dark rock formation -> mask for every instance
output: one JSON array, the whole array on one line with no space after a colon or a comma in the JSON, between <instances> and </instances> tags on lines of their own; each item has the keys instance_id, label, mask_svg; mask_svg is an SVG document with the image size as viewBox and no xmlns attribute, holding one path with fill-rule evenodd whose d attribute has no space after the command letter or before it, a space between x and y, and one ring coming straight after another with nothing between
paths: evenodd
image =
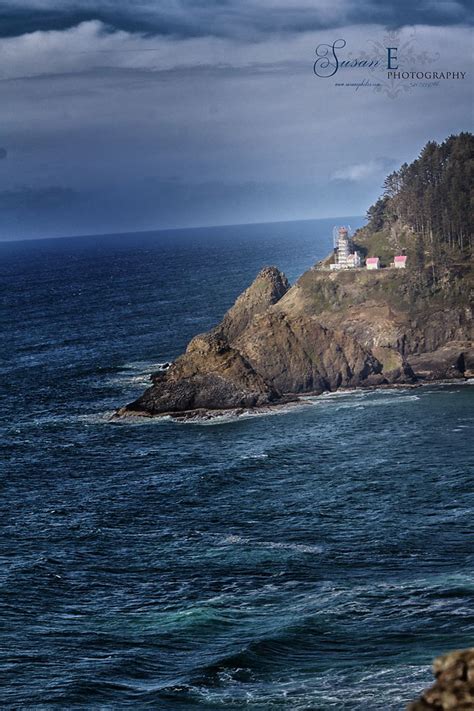
<instances>
[{"instance_id":1,"label":"dark rock formation","mask_svg":"<svg viewBox=\"0 0 474 711\"><path fill-rule=\"evenodd\" d=\"M122 415L132 413L149 415L182 413L197 410L208 409L255 407L271 403L281 397L249 364L239 352L230 346L226 340L218 335L211 333L197 336L190 342L185 354L176 360L168 370L154 375L152 387L133 403L118 412Z\"/></svg>"},{"instance_id":2,"label":"dark rock formation","mask_svg":"<svg viewBox=\"0 0 474 711\"><path fill-rule=\"evenodd\" d=\"M470 377L470 372L472 372L472 350L470 342L461 342L453 341L431 352L415 355L410 357L410 363L416 377L421 380L444 380L458 378L464 376Z\"/></svg>"},{"instance_id":3,"label":"dark rock formation","mask_svg":"<svg viewBox=\"0 0 474 711\"><path fill-rule=\"evenodd\" d=\"M315 317L302 314L293 317L281 311L270 311L252 321L250 327L235 341L235 346L246 358L254 370L262 374L268 382L280 392L287 393L321 392L325 390L333 390L341 386L349 386L366 382L369 377L381 373L382 367L376 358L353 338L341 331L332 330L321 325Z\"/></svg>"},{"instance_id":4,"label":"dark rock formation","mask_svg":"<svg viewBox=\"0 0 474 711\"><path fill-rule=\"evenodd\" d=\"M180 416L196 412L257 407L285 402L302 393L318 393L343 387L368 386L470 377L474 368L474 359L471 340L472 319L468 287L471 273L466 265L457 266L453 269L446 268L436 287L408 270L383 270L379 272L356 270L335 273L315 268L305 273L291 289L284 274L274 267L264 268L249 288L240 296L215 329L192 339L185 353L167 368L152 374L153 385L142 396L119 411L118 415L152 415L169 414Z\"/></svg>"},{"instance_id":5,"label":"dark rock formation","mask_svg":"<svg viewBox=\"0 0 474 711\"><path fill-rule=\"evenodd\" d=\"M260 272L250 287L239 296L234 305L225 315L220 325L216 330L231 342L237 338L247 327L254 317L264 312L271 306L279 301L290 288L287 277L275 267L265 267Z\"/></svg>"},{"instance_id":6,"label":"dark rock formation","mask_svg":"<svg viewBox=\"0 0 474 711\"><path fill-rule=\"evenodd\" d=\"M435 684L423 693L420 699L408 705L408 711L474 711L474 649L455 651L440 657L436 659L433 665L433 673L436 679Z\"/></svg>"}]
</instances>

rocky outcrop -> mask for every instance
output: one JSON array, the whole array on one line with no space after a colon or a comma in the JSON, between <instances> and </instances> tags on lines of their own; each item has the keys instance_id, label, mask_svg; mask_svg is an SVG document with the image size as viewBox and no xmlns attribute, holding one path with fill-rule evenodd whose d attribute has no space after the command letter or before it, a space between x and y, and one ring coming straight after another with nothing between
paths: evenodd
<instances>
[{"instance_id":1,"label":"rocky outcrop","mask_svg":"<svg viewBox=\"0 0 474 711\"><path fill-rule=\"evenodd\" d=\"M474 711L474 649L450 652L436 659L433 665L433 673L436 679L435 683L422 694L421 698L408 705L407 711Z\"/></svg>"},{"instance_id":2,"label":"rocky outcrop","mask_svg":"<svg viewBox=\"0 0 474 711\"><path fill-rule=\"evenodd\" d=\"M430 381L437 380L444 380L453 379L465 376L472 377L473 372L473 356L471 342L462 342L453 341L433 351L410 357L410 364L417 379Z\"/></svg>"},{"instance_id":3,"label":"rocky outcrop","mask_svg":"<svg viewBox=\"0 0 474 711\"><path fill-rule=\"evenodd\" d=\"M215 330L230 342L237 338L257 315L263 313L270 307L276 303L286 294L290 287L287 277L275 267L265 267L260 272L250 287L243 292L225 315L220 326Z\"/></svg>"},{"instance_id":4,"label":"rocky outcrop","mask_svg":"<svg viewBox=\"0 0 474 711\"><path fill-rule=\"evenodd\" d=\"M280 398L281 394L276 391L256 372L239 352L230 346L228 342L218 335L211 333L195 337L189 344L185 354L176 360L166 372L154 374L153 386L134 402L119 411L119 415L136 414L150 415L167 414L181 414L192 411L228 408L251 408L268 404Z\"/></svg>"},{"instance_id":5,"label":"rocky outcrop","mask_svg":"<svg viewBox=\"0 0 474 711\"><path fill-rule=\"evenodd\" d=\"M469 306L468 284L471 272L464 264L450 271L446 269L440 286L436 287L408 270L385 270L370 273L362 269L336 273L314 268L306 272L291 289L286 278L276 267L264 268L249 288L245 290L217 327L192 339L185 353L168 368L153 375L152 385L142 396L119 411L118 415L162 415L187 416L197 412L260 407L282 403L305 393L318 393L343 387L357 387L470 377L474 368L474 359L471 340L472 316Z\"/></svg>"},{"instance_id":6,"label":"rocky outcrop","mask_svg":"<svg viewBox=\"0 0 474 711\"><path fill-rule=\"evenodd\" d=\"M376 358L353 338L341 331L332 330L321 325L316 318L302 314L293 318L281 311L270 311L253 321L249 327L235 343L235 347L243 354L254 370L262 374L267 382L280 392L287 393L321 392L325 390L334 390L339 387L355 385L369 382L369 378L381 374L382 366Z\"/></svg>"}]
</instances>

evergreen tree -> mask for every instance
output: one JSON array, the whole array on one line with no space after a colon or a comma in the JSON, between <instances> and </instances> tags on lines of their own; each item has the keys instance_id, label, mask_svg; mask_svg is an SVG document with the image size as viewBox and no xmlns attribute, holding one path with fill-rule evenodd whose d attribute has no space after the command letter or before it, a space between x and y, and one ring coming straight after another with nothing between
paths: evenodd
<instances>
[{"instance_id":1,"label":"evergreen tree","mask_svg":"<svg viewBox=\"0 0 474 711\"><path fill-rule=\"evenodd\" d=\"M397 226L411 228L417 255L425 255L433 265L451 256L471 253L473 243L474 185L474 136L468 132L452 135L441 144L431 141L427 143L416 160L410 164L404 164L385 179L383 196L367 211L369 233Z\"/></svg>"}]
</instances>

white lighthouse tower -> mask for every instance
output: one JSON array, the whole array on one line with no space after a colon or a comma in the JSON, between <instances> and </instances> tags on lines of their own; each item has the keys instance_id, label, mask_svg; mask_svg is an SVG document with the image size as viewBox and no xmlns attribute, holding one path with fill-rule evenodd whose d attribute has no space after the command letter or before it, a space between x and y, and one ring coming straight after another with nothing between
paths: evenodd
<instances>
[{"instance_id":1,"label":"white lighthouse tower","mask_svg":"<svg viewBox=\"0 0 474 711\"><path fill-rule=\"evenodd\" d=\"M330 269L348 269L358 267L361 265L361 261L359 252L354 250L351 234L351 230L349 226L342 226L338 227L334 227L333 233L334 255L334 263L330 265Z\"/></svg>"},{"instance_id":2,"label":"white lighthouse tower","mask_svg":"<svg viewBox=\"0 0 474 711\"><path fill-rule=\"evenodd\" d=\"M351 253L349 232L348 227L342 226L338 228L337 235L337 260L339 265L341 269L348 268L348 262L350 253Z\"/></svg>"}]
</instances>

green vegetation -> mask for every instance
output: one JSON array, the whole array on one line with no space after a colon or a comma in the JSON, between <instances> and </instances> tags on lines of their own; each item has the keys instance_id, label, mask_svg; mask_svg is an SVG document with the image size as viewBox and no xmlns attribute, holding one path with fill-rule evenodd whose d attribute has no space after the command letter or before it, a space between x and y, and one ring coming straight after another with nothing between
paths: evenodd
<instances>
[{"instance_id":1,"label":"green vegetation","mask_svg":"<svg viewBox=\"0 0 474 711\"><path fill-rule=\"evenodd\" d=\"M372 271L358 269L334 272L330 274L324 271L310 270L303 274L297 282L308 313L315 314L326 312L345 312L352 307L359 307L370 303L385 304L396 312L405 312L413 315L426 313L431 309L435 314L438 309L456 308L463 304L469 303L474 286L473 272L469 261L450 262L449 268L438 269L435 277L431 266L427 266L421 271L409 268L405 270L387 269Z\"/></svg>"},{"instance_id":2,"label":"green vegetation","mask_svg":"<svg viewBox=\"0 0 474 711\"><path fill-rule=\"evenodd\" d=\"M368 224L354 235L354 245L364 258L378 256L383 266L388 267L396 254L406 254L408 258L407 270L384 269L375 271L360 269L333 272L330 276L326 271L312 270L303 275L298 282L309 313L337 312L369 302L384 303L397 312L403 311L410 314L425 313L428 308L436 313L437 309L454 308L469 302L473 289L472 251L473 239L472 217L474 213L474 136L468 132L449 137L443 144L429 142L415 161L388 176L384 184L384 195L367 211ZM319 266L327 268L334 257L331 253Z\"/></svg>"},{"instance_id":3,"label":"green vegetation","mask_svg":"<svg viewBox=\"0 0 474 711\"><path fill-rule=\"evenodd\" d=\"M355 243L355 248L359 250L364 258L378 256L381 261L381 265L384 267L388 266L393 260L394 254L403 251L397 244L392 244L392 240L390 240L390 235L382 229L367 234L364 240L358 233Z\"/></svg>"},{"instance_id":4,"label":"green vegetation","mask_svg":"<svg viewBox=\"0 0 474 711\"><path fill-rule=\"evenodd\" d=\"M370 301L377 303L386 303L399 310L409 310L416 309L419 304L419 299L424 297L424 291L420 286L419 280L407 271L391 270L372 271L360 270L337 271L330 275L316 271L308 271L300 278L298 282L310 311L314 313L343 311L353 306L359 306Z\"/></svg>"},{"instance_id":5,"label":"green vegetation","mask_svg":"<svg viewBox=\"0 0 474 711\"><path fill-rule=\"evenodd\" d=\"M440 145L433 141L428 142L417 159L409 165L405 164L386 178L384 185L384 195L367 211L368 225L356 233L355 242L365 256L379 256L383 264L388 265L396 252L405 251L409 258L409 264L420 273L425 273L428 266L431 270L435 284L443 267L470 257L472 253L473 239L472 217L474 210L474 137L471 133L465 132L455 136L451 136Z\"/></svg>"}]
</instances>

